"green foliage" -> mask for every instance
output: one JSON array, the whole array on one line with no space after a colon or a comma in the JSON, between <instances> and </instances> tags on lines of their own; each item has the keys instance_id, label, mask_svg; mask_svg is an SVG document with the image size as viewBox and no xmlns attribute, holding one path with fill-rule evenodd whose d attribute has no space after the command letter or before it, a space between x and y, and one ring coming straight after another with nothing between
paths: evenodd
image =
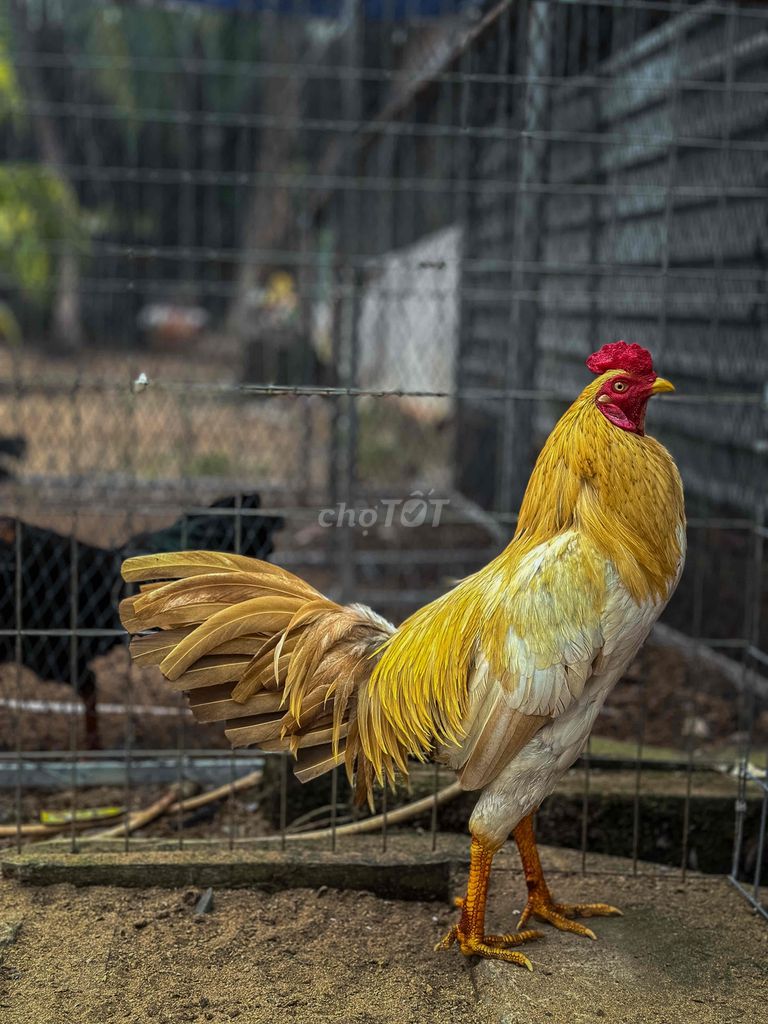
<instances>
[{"instance_id":1,"label":"green foliage","mask_svg":"<svg viewBox=\"0 0 768 1024\"><path fill-rule=\"evenodd\" d=\"M10 117L17 117L23 111L23 99L11 55L11 47L6 14L0 11L0 123Z\"/></svg>"},{"instance_id":2,"label":"green foliage","mask_svg":"<svg viewBox=\"0 0 768 1024\"><path fill-rule=\"evenodd\" d=\"M126 116L121 123L123 131L134 138L140 125L142 111L174 111L185 108L184 97L196 75L194 60L243 61L243 67L200 76L206 108L214 112L241 109L254 86L254 77L246 72L258 50L259 20L198 8L104 5L96 11L92 0L68 0L62 28L68 37L71 51L93 57L90 74L94 89ZM169 143L178 143L178 137L185 130L170 122L166 128Z\"/></svg>"},{"instance_id":3,"label":"green foliage","mask_svg":"<svg viewBox=\"0 0 768 1024\"><path fill-rule=\"evenodd\" d=\"M213 451L205 453L199 453L191 456L185 464L185 474L190 477L217 477L231 475L233 470L231 457L225 452L221 451Z\"/></svg>"},{"instance_id":4,"label":"green foliage","mask_svg":"<svg viewBox=\"0 0 768 1024\"><path fill-rule=\"evenodd\" d=\"M121 10L108 6L94 11L91 4L90 15L85 23L86 31L85 50L98 56L98 60L94 62L93 75L97 87L115 106L128 116L126 130L133 131L138 106L134 81L130 65L130 47L123 29L123 16Z\"/></svg>"},{"instance_id":5,"label":"green foliage","mask_svg":"<svg viewBox=\"0 0 768 1024\"><path fill-rule=\"evenodd\" d=\"M7 303L0 301L0 340L13 347L17 347L21 344L22 338L21 328L13 311Z\"/></svg>"},{"instance_id":6,"label":"green foliage","mask_svg":"<svg viewBox=\"0 0 768 1024\"><path fill-rule=\"evenodd\" d=\"M28 88L43 93L39 99L53 103L72 96L85 105L103 106L118 114L81 123L76 133L62 131L61 146L63 164L84 165L143 166L148 154L159 167L196 159L202 145L224 147L231 138L226 127L190 124L176 116L180 111L212 116L250 108L265 83L254 64L264 36L260 19L191 5L95 3L91 0L26 0L20 9L28 27L29 41L18 29L12 9L0 0L0 128L15 140L15 152L25 154L23 163L0 165L0 274L10 279L30 299L42 304L51 298L61 249L87 253L89 237L104 234L144 241L161 240L165 220L151 203L146 209L135 209L111 199L107 186L82 195L115 205L81 208L75 182L69 182L64 165L56 171L42 162L39 138L27 107L35 97L25 95ZM15 54L28 47L67 54L69 61L61 66L40 65L39 90L14 65ZM58 130L54 113L50 118L54 131ZM44 12L45 35L40 32Z\"/></svg>"},{"instance_id":7,"label":"green foliage","mask_svg":"<svg viewBox=\"0 0 768 1024\"><path fill-rule=\"evenodd\" d=\"M51 286L55 263L56 249L62 245L75 246L86 252L88 239L77 199L70 185L49 169L39 165L22 163L0 165L0 270L12 278L31 299L42 300Z\"/></svg>"}]
</instances>

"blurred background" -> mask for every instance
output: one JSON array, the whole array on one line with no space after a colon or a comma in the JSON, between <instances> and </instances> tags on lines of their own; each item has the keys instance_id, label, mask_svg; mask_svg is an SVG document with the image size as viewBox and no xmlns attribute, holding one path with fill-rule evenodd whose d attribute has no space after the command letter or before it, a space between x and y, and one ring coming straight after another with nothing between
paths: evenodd
<instances>
[{"instance_id":1,"label":"blurred background","mask_svg":"<svg viewBox=\"0 0 768 1024\"><path fill-rule=\"evenodd\" d=\"M47 809L98 798L123 806L148 799L165 780L158 764L181 777L206 750L207 781L233 777L248 765L222 760L223 736L192 724L152 671L129 665L115 608L126 553L205 546L273 558L337 599L365 601L397 621L496 554L509 538L534 457L554 421L587 381L584 358L603 343L621 338L647 346L679 395L652 407L649 428L671 448L685 479L690 524L688 569L668 612L599 719L586 761L576 766L541 822L549 841L731 874L758 907L766 847L768 716L768 593L764 555L768 441L768 10L759 4L649 0L500 0L212 0L208 2L7 0L0 9L0 699L0 814L18 843L21 823ZM165 826L179 834L252 836L279 823L232 796L227 816ZM347 797L334 780L333 806Z\"/></svg>"}]
</instances>

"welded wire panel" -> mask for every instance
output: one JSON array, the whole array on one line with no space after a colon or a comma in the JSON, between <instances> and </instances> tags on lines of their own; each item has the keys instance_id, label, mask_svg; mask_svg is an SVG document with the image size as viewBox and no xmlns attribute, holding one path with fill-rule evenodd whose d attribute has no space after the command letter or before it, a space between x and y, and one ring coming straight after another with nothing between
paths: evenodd
<instances>
[{"instance_id":1,"label":"welded wire panel","mask_svg":"<svg viewBox=\"0 0 768 1024\"><path fill-rule=\"evenodd\" d=\"M2 337L20 334L23 344L0 350L0 678L2 743L16 770L3 812L15 843L52 795L30 796L24 780L46 760L66 766L69 848L83 842L77 815L95 803L91 764L112 772L108 796L124 815L112 841L127 849L155 836L181 847L203 839L234 850L266 833L283 850L308 828L341 853L348 825L361 817L340 770L298 797L288 757L268 754L263 774L275 771L270 800L238 789L245 767L212 723L197 724L152 667L129 665L117 612L121 561L132 554L200 547L274 559L340 601L362 600L397 622L494 557L511 534L529 469L553 421L585 383L584 357L600 344L621 337L647 345L680 395L650 412L649 428L670 446L683 472L691 516L688 569L664 622L599 717L590 747L540 821L543 836L578 848L586 871L593 851L621 852L638 874L653 857L685 873L708 864L713 829L701 825L707 799L727 805L739 794L733 879L764 908L766 610L760 502L766 489L765 183L768 17L760 5L637 0L367 3L103 4L14 3L0 25L5 87L0 88L0 128L7 160L0 172L0 221L18 233L0 244ZM201 746L216 743L226 801L214 814L176 799L173 811L135 832L136 815L189 785ZM418 781L425 846L438 847L442 828L460 827L440 801L451 774L430 764ZM378 797L375 844L394 850L404 796ZM191 691L201 718L220 719L221 693ZM657 817L660 777L669 788L668 814ZM610 830L606 808L617 805L623 827Z\"/></svg>"}]
</instances>

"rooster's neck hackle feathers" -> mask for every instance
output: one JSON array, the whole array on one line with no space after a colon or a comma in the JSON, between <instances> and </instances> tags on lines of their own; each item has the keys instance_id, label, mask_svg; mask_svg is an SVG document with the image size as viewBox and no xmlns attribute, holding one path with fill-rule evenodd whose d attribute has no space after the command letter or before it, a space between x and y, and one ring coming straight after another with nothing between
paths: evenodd
<instances>
[{"instance_id":1,"label":"rooster's neck hackle feathers","mask_svg":"<svg viewBox=\"0 0 768 1024\"><path fill-rule=\"evenodd\" d=\"M589 384L556 425L537 460L522 504L515 536L505 554L515 562L527 551L571 528L579 529L615 565L624 585L636 601L665 598L681 560L680 528L684 523L682 489L676 465L664 447L653 438L616 429L598 410L594 400L606 378L621 371L608 371Z\"/></svg>"}]
</instances>

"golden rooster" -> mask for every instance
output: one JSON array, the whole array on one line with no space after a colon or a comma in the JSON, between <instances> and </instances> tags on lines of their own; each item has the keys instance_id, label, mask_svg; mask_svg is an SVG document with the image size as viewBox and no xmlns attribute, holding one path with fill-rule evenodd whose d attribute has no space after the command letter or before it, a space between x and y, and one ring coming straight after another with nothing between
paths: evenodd
<instances>
[{"instance_id":1,"label":"golden rooster","mask_svg":"<svg viewBox=\"0 0 768 1024\"><path fill-rule=\"evenodd\" d=\"M266 751L289 750L296 758L296 775L306 781L343 762L360 798L371 797L373 785L408 774L408 758L435 758L454 769L463 788L480 792L469 825L472 839L469 879L458 922L436 948L458 944L462 952L531 966L527 956L512 948L539 936L532 930L492 936L485 933L485 906L492 859L511 832L520 851L529 897L518 928L534 917L593 939L595 933L570 918L620 913L608 904L572 905L555 902L544 880L533 833L533 814L583 749L604 700L640 646L676 587L685 557L685 522L681 479L668 451L643 431L648 398L675 388L654 372L648 351L619 341L592 355L586 364L597 375L558 422L538 458L523 501L513 541L490 564L395 627L363 605L341 607L289 572L268 563L235 555L198 551L134 557L123 565L126 581L145 581L140 593L123 601L121 612L137 662L157 664L175 690L186 691L195 716L202 721L224 720L232 746L257 745Z\"/></svg>"}]
</instances>

